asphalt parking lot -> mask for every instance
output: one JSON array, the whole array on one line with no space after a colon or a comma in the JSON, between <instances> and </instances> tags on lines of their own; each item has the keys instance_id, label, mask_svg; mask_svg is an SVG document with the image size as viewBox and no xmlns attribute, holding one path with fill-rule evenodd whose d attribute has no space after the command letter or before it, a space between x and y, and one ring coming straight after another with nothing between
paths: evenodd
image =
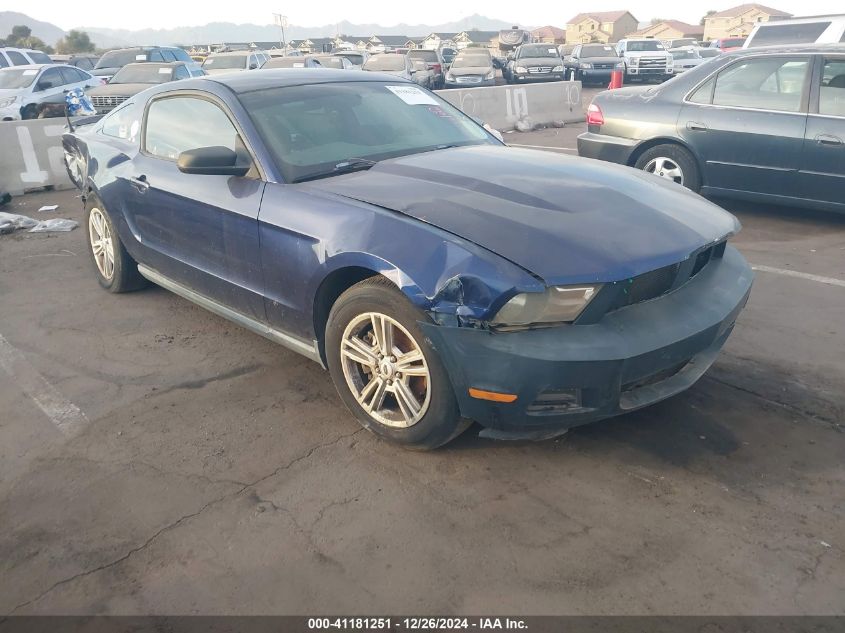
<instances>
[{"instance_id":1,"label":"asphalt parking lot","mask_svg":"<svg viewBox=\"0 0 845 633\"><path fill-rule=\"evenodd\" d=\"M574 430L556 441L507 443L477 438L477 427L443 449L423 454L404 451L363 431L343 407L326 373L314 364L160 289L110 296L96 284L81 228L66 234L0 236L0 588L0 614L278 614L292 613L491 614L843 614L845 589L845 217L719 201L739 217L745 228L734 242L758 270L750 302L716 365L688 392L641 411ZM3 210L38 216L41 205L60 205L49 217L83 217L76 191L29 193ZM582 125L505 135L508 142L572 155Z\"/></svg>"}]
</instances>

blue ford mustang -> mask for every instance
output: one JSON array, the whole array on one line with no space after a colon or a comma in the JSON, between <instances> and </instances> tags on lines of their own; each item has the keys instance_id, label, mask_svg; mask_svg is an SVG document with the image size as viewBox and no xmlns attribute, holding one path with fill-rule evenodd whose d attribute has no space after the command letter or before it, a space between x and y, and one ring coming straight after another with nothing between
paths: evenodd
<instances>
[{"instance_id":1,"label":"blue ford mustang","mask_svg":"<svg viewBox=\"0 0 845 633\"><path fill-rule=\"evenodd\" d=\"M748 297L753 277L748 265L727 241L740 227L733 216L681 187L649 174L596 161L507 147L480 125L433 94L395 77L373 73L306 69L261 71L179 81L146 90L98 121L65 134L63 141L69 173L84 195L90 250L101 287L119 293L153 282L327 366L342 399L363 426L385 438L415 448L433 448L451 440L474 419L493 437L539 437L648 405L686 389L711 366Z\"/></svg>"}]
</instances>

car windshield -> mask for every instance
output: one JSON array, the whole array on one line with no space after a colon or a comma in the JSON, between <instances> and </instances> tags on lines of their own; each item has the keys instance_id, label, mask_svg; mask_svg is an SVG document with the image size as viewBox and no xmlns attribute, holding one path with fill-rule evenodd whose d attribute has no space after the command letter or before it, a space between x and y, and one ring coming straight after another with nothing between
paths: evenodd
<instances>
[{"instance_id":1,"label":"car windshield","mask_svg":"<svg viewBox=\"0 0 845 633\"><path fill-rule=\"evenodd\" d=\"M745 40L744 38L734 38L730 39L725 39L721 41L722 47L729 48L736 47L740 47L744 44Z\"/></svg>"},{"instance_id":2,"label":"car windshield","mask_svg":"<svg viewBox=\"0 0 845 633\"><path fill-rule=\"evenodd\" d=\"M648 41L629 41L626 46L627 51L636 52L659 51L666 50L663 44L657 41Z\"/></svg>"},{"instance_id":3,"label":"car windshield","mask_svg":"<svg viewBox=\"0 0 845 633\"><path fill-rule=\"evenodd\" d=\"M147 53L141 50L133 49L127 50L126 49L108 52L103 55L98 62L95 68L98 69L105 68L122 67L127 64L139 61L147 61Z\"/></svg>"},{"instance_id":4,"label":"car windshield","mask_svg":"<svg viewBox=\"0 0 845 633\"><path fill-rule=\"evenodd\" d=\"M697 55L689 50L675 50L671 51L674 60L683 59L696 59Z\"/></svg>"},{"instance_id":5,"label":"car windshield","mask_svg":"<svg viewBox=\"0 0 845 633\"><path fill-rule=\"evenodd\" d=\"M344 69L342 57L333 56L331 57L322 57L312 58L325 68Z\"/></svg>"},{"instance_id":6,"label":"car windshield","mask_svg":"<svg viewBox=\"0 0 845 633\"><path fill-rule=\"evenodd\" d=\"M363 66L364 70L373 71L396 71L405 69L405 56L396 54L381 54L370 57Z\"/></svg>"},{"instance_id":7,"label":"car windshield","mask_svg":"<svg viewBox=\"0 0 845 633\"><path fill-rule=\"evenodd\" d=\"M704 58L717 57L722 53L717 49L703 49L698 51L699 55Z\"/></svg>"},{"instance_id":8,"label":"car windshield","mask_svg":"<svg viewBox=\"0 0 845 633\"><path fill-rule=\"evenodd\" d=\"M471 55L458 55L454 60L452 64L452 68L481 67L487 67L491 66L491 59L488 55L475 54Z\"/></svg>"},{"instance_id":9,"label":"car windshield","mask_svg":"<svg viewBox=\"0 0 845 633\"><path fill-rule=\"evenodd\" d=\"M580 57L582 58L601 57L618 57L618 56L613 46L601 45L582 46Z\"/></svg>"},{"instance_id":10,"label":"car windshield","mask_svg":"<svg viewBox=\"0 0 845 633\"><path fill-rule=\"evenodd\" d=\"M691 38L684 39L674 40L670 43L677 47L688 46L692 46L696 45L696 41Z\"/></svg>"},{"instance_id":11,"label":"car windshield","mask_svg":"<svg viewBox=\"0 0 845 633\"><path fill-rule=\"evenodd\" d=\"M172 79L174 68L169 66L163 66L156 64L144 63L146 64L135 64L127 65L117 72L109 82L111 84L158 84L167 82Z\"/></svg>"},{"instance_id":12,"label":"car windshield","mask_svg":"<svg viewBox=\"0 0 845 633\"><path fill-rule=\"evenodd\" d=\"M351 63L355 65L359 65L359 66L363 64L363 55L357 54L348 54L344 53L342 56L347 58Z\"/></svg>"},{"instance_id":13,"label":"car windshield","mask_svg":"<svg viewBox=\"0 0 845 633\"><path fill-rule=\"evenodd\" d=\"M202 67L207 70L222 69L242 69L246 68L246 62L248 54L242 55L229 55L213 56L208 58L203 62Z\"/></svg>"},{"instance_id":14,"label":"car windshield","mask_svg":"<svg viewBox=\"0 0 845 633\"><path fill-rule=\"evenodd\" d=\"M38 75L38 69L32 69L8 68L0 71L0 89L17 89L29 87Z\"/></svg>"},{"instance_id":15,"label":"car windshield","mask_svg":"<svg viewBox=\"0 0 845 633\"><path fill-rule=\"evenodd\" d=\"M296 182L335 175L353 164L370 164L375 161L453 146L488 144L497 144L487 132L474 121L442 99L413 85L376 82L344 82L264 89L242 94L240 99L282 172L286 182Z\"/></svg>"},{"instance_id":16,"label":"car windshield","mask_svg":"<svg viewBox=\"0 0 845 633\"><path fill-rule=\"evenodd\" d=\"M262 68L270 69L275 68L302 68L306 67L306 59L300 56L298 57L280 57L272 58L266 62Z\"/></svg>"},{"instance_id":17,"label":"car windshield","mask_svg":"<svg viewBox=\"0 0 845 633\"><path fill-rule=\"evenodd\" d=\"M549 58L559 57L559 55L556 47L552 45L523 45L520 50L519 58L538 58L551 57Z\"/></svg>"},{"instance_id":18,"label":"car windshield","mask_svg":"<svg viewBox=\"0 0 845 633\"><path fill-rule=\"evenodd\" d=\"M410 51L408 54L411 59L416 59L421 60L426 62L437 63L439 62L436 51L424 50L417 50L415 51Z\"/></svg>"}]
</instances>

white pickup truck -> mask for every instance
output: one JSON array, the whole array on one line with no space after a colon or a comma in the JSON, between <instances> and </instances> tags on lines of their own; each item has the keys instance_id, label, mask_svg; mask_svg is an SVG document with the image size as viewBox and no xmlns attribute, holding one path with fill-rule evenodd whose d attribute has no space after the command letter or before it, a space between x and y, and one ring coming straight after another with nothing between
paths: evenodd
<instances>
[{"instance_id":1,"label":"white pickup truck","mask_svg":"<svg viewBox=\"0 0 845 633\"><path fill-rule=\"evenodd\" d=\"M632 78L655 79L662 81L673 76L673 58L660 40L644 38L640 39L624 39L619 41L616 46L617 53L625 60L625 78L626 82Z\"/></svg>"}]
</instances>

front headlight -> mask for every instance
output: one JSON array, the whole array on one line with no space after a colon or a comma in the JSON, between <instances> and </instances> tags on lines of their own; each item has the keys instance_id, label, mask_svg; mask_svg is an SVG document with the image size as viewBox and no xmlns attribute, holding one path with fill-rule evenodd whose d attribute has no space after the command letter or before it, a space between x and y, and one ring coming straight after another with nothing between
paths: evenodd
<instances>
[{"instance_id":1,"label":"front headlight","mask_svg":"<svg viewBox=\"0 0 845 633\"><path fill-rule=\"evenodd\" d=\"M667 64L671 66L673 63L674 59L672 55L668 55L667 58Z\"/></svg>"},{"instance_id":2,"label":"front headlight","mask_svg":"<svg viewBox=\"0 0 845 633\"><path fill-rule=\"evenodd\" d=\"M524 67L520 66L516 66L515 71L515 72L520 73L526 73L527 71L528 70Z\"/></svg>"},{"instance_id":3,"label":"front headlight","mask_svg":"<svg viewBox=\"0 0 845 633\"><path fill-rule=\"evenodd\" d=\"M614 67L615 70L624 70L624 62L618 62Z\"/></svg>"},{"instance_id":4,"label":"front headlight","mask_svg":"<svg viewBox=\"0 0 845 633\"><path fill-rule=\"evenodd\" d=\"M580 65L581 68L585 69L589 69L593 68L592 63L586 62L582 62Z\"/></svg>"},{"instance_id":5,"label":"front headlight","mask_svg":"<svg viewBox=\"0 0 845 633\"><path fill-rule=\"evenodd\" d=\"M485 80L491 80L495 78L495 70L493 70L486 75L485 76Z\"/></svg>"},{"instance_id":6,"label":"front headlight","mask_svg":"<svg viewBox=\"0 0 845 633\"><path fill-rule=\"evenodd\" d=\"M448 81L453 81L454 79L454 77L452 73L451 72L447 72L445 75L445 80Z\"/></svg>"},{"instance_id":7,"label":"front headlight","mask_svg":"<svg viewBox=\"0 0 845 633\"><path fill-rule=\"evenodd\" d=\"M554 67L552 72L563 72L564 68L562 65L559 65Z\"/></svg>"},{"instance_id":8,"label":"front headlight","mask_svg":"<svg viewBox=\"0 0 845 633\"><path fill-rule=\"evenodd\" d=\"M543 293L524 293L516 295L503 306L490 323L495 326L521 326L534 324L570 322L575 320L595 296L602 284L593 285L585 284L574 286L557 286L549 288Z\"/></svg>"},{"instance_id":9,"label":"front headlight","mask_svg":"<svg viewBox=\"0 0 845 633\"><path fill-rule=\"evenodd\" d=\"M3 98L5 99L0 99L0 108L4 108L12 105L16 102L17 98L16 96L12 96L14 97Z\"/></svg>"},{"instance_id":10,"label":"front headlight","mask_svg":"<svg viewBox=\"0 0 845 633\"><path fill-rule=\"evenodd\" d=\"M628 62L629 64L633 66L637 66L639 63L639 58L634 57L636 58L631 58Z\"/></svg>"}]
</instances>

